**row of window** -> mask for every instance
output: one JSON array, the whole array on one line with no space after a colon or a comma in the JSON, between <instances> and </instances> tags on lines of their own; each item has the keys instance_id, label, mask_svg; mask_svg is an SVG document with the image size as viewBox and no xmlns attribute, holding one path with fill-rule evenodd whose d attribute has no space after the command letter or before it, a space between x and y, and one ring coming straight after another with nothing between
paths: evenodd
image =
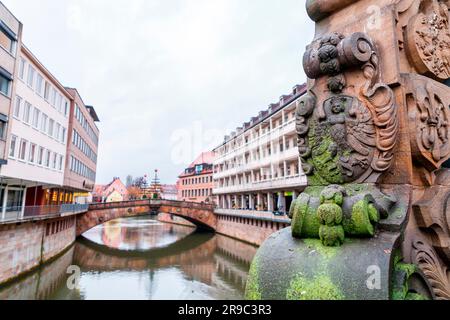
<instances>
[{"instance_id":1,"label":"row of window","mask_svg":"<svg viewBox=\"0 0 450 320\"><path fill-rule=\"evenodd\" d=\"M64 156L62 155L47 149L34 143L30 142L25 139L19 139L17 136L13 135L11 139L9 157L18 159L22 161L37 165L51 169L62 171L63 170Z\"/></svg>"},{"instance_id":2,"label":"row of window","mask_svg":"<svg viewBox=\"0 0 450 320\"><path fill-rule=\"evenodd\" d=\"M90 147L86 142L75 129L73 129L72 142L75 146L94 162L96 163L97 161L97 156L96 154Z\"/></svg>"},{"instance_id":3,"label":"row of window","mask_svg":"<svg viewBox=\"0 0 450 320\"><path fill-rule=\"evenodd\" d=\"M30 103L24 100L20 97L16 95L16 101L13 113L13 116L27 124L32 125L32 127L53 138L64 144L65 144L66 140L66 135L67 129L63 126L51 118L48 117L45 113L40 111L37 107L33 107Z\"/></svg>"},{"instance_id":4,"label":"row of window","mask_svg":"<svg viewBox=\"0 0 450 320\"><path fill-rule=\"evenodd\" d=\"M211 176L206 176L202 177L188 178L182 180L182 185L189 185L205 183L212 183L213 181L213 177Z\"/></svg>"},{"instance_id":5,"label":"row of window","mask_svg":"<svg viewBox=\"0 0 450 320\"><path fill-rule=\"evenodd\" d=\"M206 197L212 195L212 189L197 189L193 190L182 190L182 197Z\"/></svg>"},{"instance_id":6,"label":"row of window","mask_svg":"<svg viewBox=\"0 0 450 320\"><path fill-rule=\"evenodd\" d=\"M292 170L290 166L287 167L285 172L284 168L280 168L274 171L273 176L270 170L263 170L261 174L258 170L252 179L252 174L239 175L237 179L235 176L216 180L216 188L228 187L233 186L239 186L266 181L268 181L279 178L287 178L299 175L299 166L295 165Z\"/></svg>"},{"instance_id":7,"label":"row of window","mask_svg":"<svg viewBox=\"0 0 450 320\"><path fill-rule=\"evenodd\" d=\"M220 155L222 156L227 154L238 148L257 140L261 137L267 133L271 132L270 125L265 127L258 127L252 132L246 133L245 136L234 139L218 150ZM274 130L287 123L291 121L295 120L295 110L291 111L285 113L284 121L282 117L277 120L273 120L273 130Z\"/></svg>"},{"instance_id":8,"label":"row of window","mask_svg":"<svg viewBox=\"0 0 450 320\"><path fill-rule=\"evenodd\" d=\"M82 162L73 156L71 156L70 166L70 170L75 173L88 179L92 181L95 181L96 175L95 171L92 170Z\"/></svg>"},{"instance_id":9,"label":"row of window","mask_svg":"<svg viewBox=\"0 0 450 320\"><path fill-rule=\"evenodd\" d=\"M95 144L96 145L98 145L98 137L95 133L93 129L88 122L88 121L81 110L77 104L75 106L75 117Z\"/></svg>"},{"instance_id":10,"label":"row of window","mask_svg":"<svg viewBox=\"0 0 450 320\"><path fill-rule=\"evenodd\" d=\"M44 98L47 102L65 116L67 117L69 113L69 101L60 94L56 88L55 88L47 81L44 78L32 65L27 63L27 62L24 58L20 58L19 67L19 77L21 80L26 81L26 84L40 96Z\"/></svg>"}]
</instances>

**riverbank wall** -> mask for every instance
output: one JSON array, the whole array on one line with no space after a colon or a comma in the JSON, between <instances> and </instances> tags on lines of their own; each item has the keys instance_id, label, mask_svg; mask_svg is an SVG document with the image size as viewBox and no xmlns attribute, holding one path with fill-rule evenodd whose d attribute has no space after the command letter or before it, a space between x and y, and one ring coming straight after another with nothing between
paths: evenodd
<instances>
[{"instance_id":1,"label":"riverbank wall","mask_svg":"<svg viewBox=\"0 0 450 320\"><path fill-rule=\"evenodd\" d=\"M271 215L273 214L254 215L243 212L239 213L228 211L217 211L216 214L217 218L216 233L241 241L257 246L259 246L272 234L282 229L290 226L290 220L286 218L282 218ZM158 220L162 222L187 226L195 228L196 226L182 218L174 216L170 214L160 213L158 216Z\"/></svg>"},{"instance_id":2,"label":"riverbank wall","mask_svg":"<svg viewBox=\"0 0 450 320\"><path fill-rule=\"evenodd\" d=\"M0 224L0 285L3 285L24 274L34 270L43 264L53 259L59 255L75 242L76 236L76 215L71 216L61 217L52 219L42 220L32 220L20 223L4 223Z\"/></svg>"},{"instance_id":3,"label":"riverbank wall","mask_svg":"<svg viewBox=\"0 0 450 320\"><path fill-rule=\"evenodd\" d=\"M164 213L159 213L157 219L161 222L179 225L195 228L196 226L193 224L184 219L170 214Z\"/></svg>"}]
</instances>

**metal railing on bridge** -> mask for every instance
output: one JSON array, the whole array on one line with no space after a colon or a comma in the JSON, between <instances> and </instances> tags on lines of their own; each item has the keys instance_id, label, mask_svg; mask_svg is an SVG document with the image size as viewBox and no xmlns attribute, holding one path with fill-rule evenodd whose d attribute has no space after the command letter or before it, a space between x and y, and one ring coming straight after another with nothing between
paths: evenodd
<instances>
[{"instance_id":1,"label":"metal railing on bridge","mask_svg":"<svg viewBox=\"0 0 450 320\"><path fill-rule=\"evenodd\" d=\"M37 206L27 206L23 207L19 206L9 207L4 208L0 207L0 222L16 222L31 220L39 218L40 219L54 218L57 217L72 214L76 214L88 211L90 205L86 204L63 204L59 205Z\"/></svg>"}]
</instances>

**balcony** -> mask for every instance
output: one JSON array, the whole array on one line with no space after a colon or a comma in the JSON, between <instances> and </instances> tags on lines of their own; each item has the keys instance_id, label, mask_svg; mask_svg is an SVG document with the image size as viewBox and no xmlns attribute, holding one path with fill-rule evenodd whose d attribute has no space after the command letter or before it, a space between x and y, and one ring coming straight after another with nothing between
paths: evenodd
<instances>
[{"instance_id":1,"label":"balcony","mask_svg":"<svg viewBox=\"0 0 450 320\"><path fill-rule=\"evenodd\" d=\"M296 124L295 119L292 119L286 122L270 131L252 140L245 144L233 149L225 154L217 156L214 164L218 164L232 159L235 157L241 156L244 152L250 151L255 149L262 145L267 144L271 141L278 141L281 137L290 133L295 133L296 129Z\"/></svg>"},{"instance_id":2,"label":"balcony","mask_svg":"<svg viewBox=\"0 0 450 320\"><path fill-rule=\"evenodd\" d=\"M263 191L276 190L290 189L302 187L306 187L307 183L307 179L305 175L302 174L288 177L284 177L245 184L224 187L214 188L212 192L216 195L223 194L229 194L242 193Z\"/></svg>"},{"instance_id":3,"label":"balcony","mask_svg":"<svg viewBox=\"0 0 450 320\"><path fill-rule=\"evenodd\" d=\"M13 223L48 219L55 218L77 214L83 213L88 211L89 205L85 204L64 204L62 205L38 206L28 206L23 208L19 206L13 207L6 207L3 213L3 208L0 208L0 223Z\"/></svg>"},{"instance_id":4,"label":"balcony","mask_svg":"<svg viewBox=\"0 0 450 320\"><path fill-rule=\"evenodd\" d=\"M247 210L225 209L221 209L217 208L214 212L216 215L237 216L235 217L247 218L266 221L270 221L283 223L290 224L291 220L287 215L281 216L276 216L271 212L261 211Z\"/></svg>"},{"instance_id":5,"label":"balcony","mask_svg":"<svg viewBox=\"0 0 450 320\"><path fill-rule=\"evenodd\" d=\"M273 153L272 155L264 157L260 159L256 160L252 160L247 164L236 166L227 170L213 174L213 179L219 179L224 178L230 176L235 176L252 170L256 170L264 167L268 167L271 165L279 165L285 161L297 159L299 158L298 148L296 146L292 146L292 147L282 152Z\"/></svg>"}]
</instances>

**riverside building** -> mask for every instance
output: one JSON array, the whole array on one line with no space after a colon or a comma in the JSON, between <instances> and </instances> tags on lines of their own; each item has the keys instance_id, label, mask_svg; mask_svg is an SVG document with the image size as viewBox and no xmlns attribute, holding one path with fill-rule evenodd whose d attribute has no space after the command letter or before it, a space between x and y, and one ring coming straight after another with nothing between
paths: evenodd
<instances>
[{"instance_id":1,"label":"riverside building","mask_svg":"<svg viewBox=\"0 0 450 320\"><path fill-rule=\"evenodd\" d=\"M178 192L178 201L196 202L198 203L205 202L212 203L216 201L215 197L213 195L213 170L214 152L205 152L200 155L197 158L194 162L189 165L179 177L177 184Z\"/></svg>"},{"instance_id":2,"label":"riverside building","mask_svg":"<svg viewBox=\"0 0 450 320\"><path fill-rule=\"evenodd\" d=\"M0 178L4 187L3 194L3 216L5 212L13 213L23 211L24 206L34 206L58 204L72 201L71 195L63 190L64 175L67 144L67 137L71 96L60 83L43 65L32 53L28 48L22 45L19 52L14 94L12 98L12 115L10 121L10 130L8 138L8 163L0 168Z\"/></svg>"},{"instance_id":3,"label":"riverside building","mask_svg":"<svg viewBox=\"0 0 450 320\"><path fill-rule=\"evenodd\" d=\"M94 107L85 105L77 89L71 88L65 88L72 98L70 109L66 163L65 163L64 186L74 192L74 200L78 203L86 203L90 197L90 194L94 189L96 178L97 158L99 138L99 130L95 123L100 121L95 111Z\"/></svg>"},{"instance_id":4,"label":"riverside building","mask_svg":"<svg viewBox=\"0 0 450 320\"><path fill-rule=\"evenodd\" d=\"M16 67L16 63L21 43L22 25L6 7L0 2L0 167L7 164L8 160L8 146L7 142L8 132L10 128L10 116L11 102L14 96L14 83L17 81L14 76Z\"/></svg>"},{"instance_id":5,"label":"riverside building","mask_svg":"<svg viewBox=\"0 0 450 320\"><path fill-rule=\"evenodd\" d=\"M0 2L0 213L0 222L20 220L26 217L68 212L73 209L77 192L86 192L92 190L95 182L96 157L98 137L98 130L93 123L98 120L93 108L84 105L75 89L65 88L58 80L21 41L22 25ZM80 136L75 146L67 143L73 139L72 130L79 130ZM73 155L80 159L80 165L70 167L70 160ZM76 119L76 104L81 111L77 115L84 115ZM75 177L72 172L78 174L81 178Z\"/></svg>"},{"instance_id":6,"label":"riverside building","mask_svg":"<svg viewBox=\"0 0 450 320\"><path fill-rule=\"evenodd\" d=\"M224 139L224 143L215 149L214 171L213 175L214 183L213 193L218 199L218 208L226 213L232 210L248 210L257 212L280 213L286 213L289 209L292 202L306 186L307 180L302 168L298 151L295 119L296 105L300 97L306 93L306 85L296 85L290 95L283 95L278 103L271 104L268 109L260 112L258 116L254 117Z\"/></svg>"}]
</instances>

